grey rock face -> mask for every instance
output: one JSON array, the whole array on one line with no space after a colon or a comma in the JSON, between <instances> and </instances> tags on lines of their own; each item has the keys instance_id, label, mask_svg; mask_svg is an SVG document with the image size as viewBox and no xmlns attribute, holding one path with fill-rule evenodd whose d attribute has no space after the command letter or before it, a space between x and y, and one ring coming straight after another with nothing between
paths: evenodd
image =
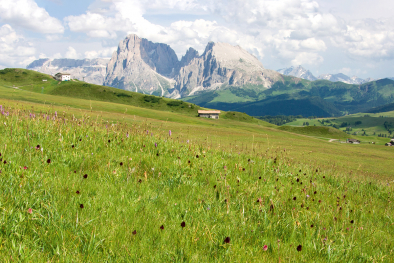
<instances>
[{"instance_id":1,"label":"grey rock face","mask_svg":"<svg viewBox=\"0 0 394 263\"><path fill-rule=\"evenodd\" d=\"M196 92L219 88L223 85L240 86L248 84L269 88L275 81L282 79L279 73L265 69L259 60L238 46L236 47L223 43L209 43L203 55L199 56L198 52L191 47L179 62L176 55L168 45L155 43L142 39L135 35L130 35L122 41L108 64L105 85L111 86L133 91L176 98L192 95Z\"/></svg>"},{"instance_id":2,"label":"grey rock face","mask_svg":"<svg viewBox=\"0 0 394 263\"><path fill-rule=\"evenodd\" d=\"M240 87L248 84L257 86L261 86L265 88L270 88L272 84L281 79L280 73L265 69L258 59L238 46L235 47L225 43L216 43L210 42L201 57L195 57L185 66L180 69L178 76L175 77L176 83L175 88L179 93L181 97L184 97L192 95L199 91L218 89L223 86L236 86Z\"/></svg>"},{"instance_id":3,"label":"grey rock face","mask_svg":"<svg viewBox=\"0 0 394 263\"><path fill-rule=\"evenodd\" d=\"M120 88L127 90L162 96L168 95L174 84L173 78L179 67L179 62L175 53L168 45L153 43L145 39L141 39L135 35L129 35L119 45L117 52L114 53L107 67L107 72L104 85Z\"/></svg>"},{"instance_id":4,"label":"grey rock face","mask_svg":"<svg viewBox=\"0 0 394 263\"><path fill-rule=\"evenodd\" d=\"M106 67L110 59L99 59L84 59L80 60L70 59L40 59L33 62L27 66L27 69L33 70L54 76L57 72L66 72L71 74L71 78L74 79L84 80L89 83L100 85L103 84L106 72Z\"/></svg>"},{"instance_id":5,"label":"grey rock face","mask_svg":"<svg viewBox=\"0 0 394 263\"><path fill-rule=\"evenodd\" d=\"M186 53L182 58L180 62L180 67L183 67L188 65L194 58L198 58L199 56L199 52L194 49L190 47L188 51Z\"/></svg>"},{"instance_id":6,"label":"grey rock face","mask_svg":"<svg viewBox=\"0 0 394 263\"><path fill-rule=\"evenodd\" d=\"M306 79L312 81L317 80L317 78L308 70L299 65L300 66L295 67L291 67L278 70L277 71L282 74L284 75L297 77L299 78Z\"/></svg>"}]
</instances>

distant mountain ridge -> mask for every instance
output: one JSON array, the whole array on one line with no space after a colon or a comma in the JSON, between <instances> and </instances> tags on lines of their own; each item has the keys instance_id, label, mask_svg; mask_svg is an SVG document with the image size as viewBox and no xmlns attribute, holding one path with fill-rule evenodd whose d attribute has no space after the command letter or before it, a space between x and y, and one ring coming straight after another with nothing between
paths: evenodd
<instances>
[{"instance_id":1,"label":"distant mountain ridge","mask_svg":"<svg viewBox=\"0 0 394 263\"><path fill-rule=\"evenodd\" d=\"M47 58L45 59L40 59L33 62L27 66L27 70L28 69L47 74L54 76L57 72L66 72L71 74L73 79L80 79L93 84L102 85L104 81L106 73L106 69L109 59L102 58L92 59L51 59Z\"/></svg>"},{"instance_id":2,"label":"distant mountain ridge","mask_svg":"<svg viewBox=\"0 0 394 263\"><path fill-rule=\"evenodd\" d=\"M317 78L308 70L307 70L300 65L296 67L290 66L292 67L276 70L283 75L292 76L313 81L321 79L328 80L332 82L342 82L348 84L361 84L375 80L370 78L364 79L362 79L355 76L351 77L348 76L342 73L334 74L322 74L317 77Z\"/></svg>"},{"instance_id":3,"label":"distant mountain ridge","mask_svg":"<svg viewBox=\"0 0 394 263\"><path fill-rule=\"evenodd\" d=\"M290 66L292 67L276 70L280 73L287 76L294 76L299 78L306 79L312 81L314 81L318 79L308 70L307 70L300 65L296 67Z\"/></svg>"},{"instance_id":4,"label":"distant mountain ridge","mask_svg":"<svg viewBox=\"0 0 394 263\"><path fill-rule=\"evenodd\" d=\"M271 88L260 92L252 90L229 88L225 90L216 90L194 95L183 100L199 105L203 107L244 112L251 116L278 115L302 115L305 117L313 116L324 117L330 117L361 112L365 112L374 107L379 107L387 104L394 103L394 81L389 79L383 79L362 84L348 84L341 82L333 82L326 80L322 80L310 81L290 76L285 76L283 82L279 81L274 84Z\"/></svg>"}]
</instances>

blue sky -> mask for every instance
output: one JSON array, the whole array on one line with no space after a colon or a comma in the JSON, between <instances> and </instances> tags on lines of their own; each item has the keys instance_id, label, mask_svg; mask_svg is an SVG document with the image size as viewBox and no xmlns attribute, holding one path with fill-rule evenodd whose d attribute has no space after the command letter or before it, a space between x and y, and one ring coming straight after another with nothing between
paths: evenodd
<instances>
[{"instance_id":1,"label":"blue sky","mask_svg":"<svg viewBox=\"0 0 394 263\"><path fill-rule=\"evenodd\" d=\"M0 68L9 67L24 67L33 60L40 58L83 58L110 57L120 41L128 34L133 33L152 41L169 44L176 52L179 58L192 46L201 53L209 41L222 42L239 45L259 58L267 69L277 69L301 64L315 75L341 72L350 76L369 77L375 78L394 77L393 67L394 51L394 3L389 0L256 0L85 0L0 0Z\"/></svg>"}]
</instances>

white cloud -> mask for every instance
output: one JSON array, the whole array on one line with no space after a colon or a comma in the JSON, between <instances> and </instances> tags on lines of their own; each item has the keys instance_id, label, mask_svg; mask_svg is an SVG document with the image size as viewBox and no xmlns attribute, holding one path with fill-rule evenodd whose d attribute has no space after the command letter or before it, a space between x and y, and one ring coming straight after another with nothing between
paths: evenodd
<instances>
[{"instance_id":1,"label":"white cloud","mask_svg":"<svg viewBox=\"0 0 394 263\"><path fill-rule=\"evenodd\" d=\"M315 53L314 53L300 52L302 53L298 53L294 59L290 61L293 66L302 65L317 65L322 63L324 59L323 58L323 57Z\"/></svg>"},{"instance_id":2,"label":"white cloud","mask_svg":"<svg viewBox=\"0 0 394 263\"><path fill-rule=\"evenodd\" d=\"M117 50L117 47L111 47L113 48L108 48L97 51L96 50L88 51L84 52L85 58L91 59L98 58L107 58L112 57L113 52Z\"/></svg>"},{"instance_id":3,"label":"white cloud","mask_svg":"<svg viewBox=\"0 0 394 263\"><path fill-rule=\"evenodd\" d=\"M65 55L65 58L73 59L77 59L80 58L80 54L78 54L76 50L74 48L70 46L69 48L68 46L68 49Z\"/></svg>"},{"instance_id":4,"label":"white cloud","mask_svg":"<svg viewBox=\"0 0 394 263\"><path fill-rule=\"evenodd\" d=\"M192 46L201 52L209 41L226 42L241 46L260 58L264 57L264 50L271 49L276 49L275 53L280 54L279 49L287 49L292 52L287 57L295 58L299 53L302 58L307 52L311 53L310 57L317 58L316 53L327 49L323 36L329 35L333 31L338 31L341 26L332 14L320 14L318 10L319 6L316 1L308 0L268 0L264 1L250 0L241 1L237 0L202 1L158 0L151 1L143 0L114 0L110 1L96 0L96 7L81 15L67 17L65 21L72 32L85 32L89 37L113 39L125 36L125 34L134 33L141 37L145 37L152 41L163 42L171 45L179 55L183 54L188 47ZM227 20L227 26L220 25L215 21L200 19L193 21L177 21L166 27L152 23L145 19L144 14L151 9L174 9L179 11L202 10L214 14L218 14ZM316 32L320 32L320 36L315 36ZM104 3L108 5L98 5Z\"/></svg>"},{"instance_id":5,"label":"white cloud","mask_svg":"<svg viewBox=\"0 0 394 263\"><path fill-rule=\"evenodd\" d=\"M7 23L24 28L37 32L47 34L61 34L64 32L64 28L62 24L57 18L51 17L45 9L38 6L34 0L0 0L0 20Z\"/></svg>"},{"instance_id":6,"label":"white cloud","mask_svg":"<svg viewBox=\"0 0 394 263\"><path fill-rule=\"evenodd\" d=\"M239 45L260 58L275 63L296 65L300 64L321 65L325 60L337 64L343 62L335 62L329 57L331 53L341 54L341 58L346 59L342 54L347 54L351 61L364 60L385 60L394 58L394 19L378 20L377 18L366 20L347 20L336 15L339 12L331 12L323 8L326 1L318 0L218 0L214 1L202 0L96 0L84 14L66 17L64 22L71 31L84 33L90 38L109 43L105 47L113 47L116 42L130 33L134 33L151 41L169 44L180 57L191 46L202 52L208 41L223 42ZM147 14L152 15L184 14L205 15L204 19L196 19L185 21L184 17L165 26L159 22L154 23L145 18ZM91 49L84 49L86 57L104 56L105 51L85 51ZM336 69L346 65L335 65ZM365 4L368 0L360 0Z\"/></svg>"},{"instance_id":7,"label":"white cloud","mask_svg":"<svg viewBox=\"0 0 394 263\"><path fill-rule=\"evenodd\" d=\"M320 40L318 40L315 38L308 38L308 39L301 41L300 46L307 49L319 51L325 51L327 48L324 41Z\"/></svg>"},{"instance_id":8,"label":"white cloud","mask_svg":"<svg viewBox=\"0 0 394 263\"><path fill-rule=\"evenodd\" d=\"M343 48L353 57L377 60L386 59L394 59L394 19L377 21L369 19L367 20L362 20L352 21L343 32L343 33L332 38L332 42L336 47Z\"/></svg>"},{"instance_id":9,"label":"white cloud","mask_svg":"<svg viewBox=\"0 0 394 263\"><path fill-rule=\"evenodd\" d=\"M18 35L15 31L10 25L7 24L0 27L0 64L3 67L22 67L36 59L34 57L36 50L31 43L27 42L22 36Z\"/></svg>"}]
</instances>

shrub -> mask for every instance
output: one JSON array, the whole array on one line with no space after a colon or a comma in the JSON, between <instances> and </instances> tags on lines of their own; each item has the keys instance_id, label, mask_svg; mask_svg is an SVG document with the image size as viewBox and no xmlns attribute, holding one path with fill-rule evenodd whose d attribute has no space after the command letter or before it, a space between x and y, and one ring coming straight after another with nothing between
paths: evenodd
<instances>
[{"instance_id":1,"label":"shrub","mask_svg":"<svg viewBox=\"0 0 394 263\"><path fill-rule=\"evenodd\" d=\"M161 99L161 98L155 96L151 96L147 95L143 97L143 98L145 102L154 103L159 103Z\"/></svg>"},{"instance_id":2,"label":"shrub","mask_svg":"<svg viewBox=\"0 0 394 263\"><path fill-rule=\"evenodd\" d=\"M184 101L173 100L175 101L171 101L166 104L169 106L180 106L183 102Z\"/></svg>"}]
</instances>

